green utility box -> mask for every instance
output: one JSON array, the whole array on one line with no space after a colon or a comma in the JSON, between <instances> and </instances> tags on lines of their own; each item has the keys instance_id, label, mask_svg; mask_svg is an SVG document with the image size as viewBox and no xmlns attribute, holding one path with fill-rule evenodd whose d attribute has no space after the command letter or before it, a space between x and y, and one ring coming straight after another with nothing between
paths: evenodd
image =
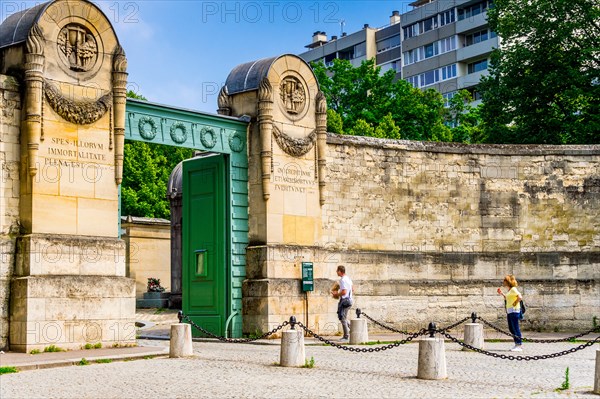
<instances>
[{"instance_id":1,"label":"green utility box","mask_svg":"<svg viewBox=\"0 0 600 399\"><path fill-rule=\"evenodd\" d=\"M302 262L302 289L304 292L309 291L313 291L314 289L313 272L313 263L311 262Z\"/></svg>"}]
</instances>

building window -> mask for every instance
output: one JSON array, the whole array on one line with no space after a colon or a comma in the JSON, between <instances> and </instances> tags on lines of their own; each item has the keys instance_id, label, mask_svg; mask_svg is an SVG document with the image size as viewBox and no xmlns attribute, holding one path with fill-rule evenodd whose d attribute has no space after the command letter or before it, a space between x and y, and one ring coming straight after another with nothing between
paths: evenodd
<instances>
[{"instance_id":1,"label":"building window","mask_svg":"<svg viewBox=\"0 0 600 399\"><path fill-rule=\"evenodd\" d=\"M444 93L442 95L444 99L444 106L448 108L449 102L457 93L457 91L450 91L452 92Z\"/></svg>"},{"instance_id":2,"label":"building window","mask_svg":"<svg viewBox=\"0 0 600 399\"><path fill-rule=\"evenodd\" d=\"M366 56L366 42L362 42L354 46L354 58L358 58L361 57Z\"/></svg>"},{"instance_id":3,"label":"building window","mask_svg":"<svg viewBox=\"0 0 600 399\"><path fill-rule=\"evenodd\" d=\"M355 58L354 53L354 46L353 46L340 51L339 50L338 58L340 59L347 60L351 60Z\"/></svg>"},{"instance_id":4,"label":"building window","mask_svg":"<svg viewBox=\"0 0 600 399\"><path fill-rule=\"evenodd\" d=\"M468 74L470 74L485 70L488 68L488 61L489 60L485 59L472 63L468 64Z\"/></svg>"},{"instance_id":5,"label":"building window","mask_svg":"<svg viewBox=\"0 0 600 399\"><path fill-rule=\"evenodd\" d=\"M455 22L455 10L451 9L440 14L440 26L442 26Z\"/></svg>"},{"instance_id":6,"label":"building window","mask_svg":"<svg viewBox=\"0 0 600 399\"><path fill-rule=\"evenodd\" d=\"M488 30L486 29L481 31L466 35L465 39L466 41L466 46L470 46L484 41L488 40Z\"/></svg>"},{"instance_id":7,"label":"building window","mask_svg":"<svg viewBox=\"0 0 600 399\"><path fill-rule=\"evenodd\" d=\"M473 101L478 101L483 99L483 97L481 93L475 88L477 87L474 87L466 89L468 90L471 95L473 99Z\"/></svg>"},{"instance_id":8,"label":"building window","mask_svg":"<svg viewBox=\"0 0 600 399\"><path fill-rule=\"evenodd\" d=\"M387 71L392 70L396 72L396 73L399 72L398 63L400 61L393 61L388 63L380 65L380 74L382 75L386 73Z\"/></svg>"},{"instance_id":9,"label":"building window","mask_svg":"<svg viewBox=\"0 0 600 399\"><path fill-rule=\"evenodd\" d=\"M325 65L329 67L329 66L333 66L333 61L336 57L336 53L331 53L333 54L326 55L324 59L324 61Z\"/></svg>"},{"instance_id":10,"label":"building window","mask_svg":"<svg viewBox=\"0 0 600 399\"><path fill-rule=\"evenodd\" d=\"M457 68L456 64L452 64L441 68L442 74L442 80L445 80L453 78L457 76Z\"/></svg>"},{"instance_id":11,"label":"building window","mask_svg":"<svg viewBox=\"0 0 600 399\"><path fill-rule=\"evenodd\" d=\"M414 88L419 88L419 77L420 76L416 75L414 76L413 76L406 78L406 81L411 84Z\"/></svg>"},{"instance_id":12,"label":"building window","mask_svg":"<svg viewBox=\"0 0 600 399\"><path fill-rule=\"evenodd\" d=\"M440 49L441 47L440 53L442 54L456 49L456 36L453 36L440 40Z\"/></svg>"},{"instance_id":13,"label":"building window","mask_svg":"<svg viewBox=\"0 0 600 399\"><path fill-rule=\"evenodd\" d=\"M419 23L416 23L404 28L403 27L404 39L405 39L417 36L421 33L419 30Z\"/></svg>"},{"instance_id":14,"label":"building window","mask_svg":"<svg viewBox=\"0 0 600 399\"><path fill-rule=\"evenodd\" d=\"M437 16L434 16L419 22L419 29L421 33L424 33L432 30L438 27L437 24Z\"/></svg>"},{"instance_id":15,"label":"building window","mask_svg":"<svg viewBox=\"0 0 600 399\"><path fill-rule=\"evenodd\" d=\"M397 35L390 37L383 40L377 43L377 52L381 52L400 46L401 42L400 37L400 35Z\"/></svg>"},{"instance_id":16,"label":"building window","mask_svg":"<svg viewBox=\"0 0 600 399\"><path fill-rule=\"evenodd\" d=\"M426 59L426 58L430 58L439 54L438 46L437 42L426 45L424 46L423 47L423 58Z\"/></svg>"},{"instance_id":17,"label":"building window","mask_svg":"<svg viewBox=\"0 0 600 399\"><path fill-rule=\"evenodd\" d=\"M439 80L439 71L440 70L436 69L435 70L431 70L421 74L419 84L420 82L420 87L423 87L431 85L437 83Z\"/></svg>"},{"instance_id":18,"label":"building window","mask_svg":"<svg viewBox=\"0 0 600 399\"><path fill-rule=\"evenodd\" d=\"M488 6L488 1L484 1L466 7L458 10L458 20L467 19L480 14L486 11Z\"/></svg>"}]
</instances>

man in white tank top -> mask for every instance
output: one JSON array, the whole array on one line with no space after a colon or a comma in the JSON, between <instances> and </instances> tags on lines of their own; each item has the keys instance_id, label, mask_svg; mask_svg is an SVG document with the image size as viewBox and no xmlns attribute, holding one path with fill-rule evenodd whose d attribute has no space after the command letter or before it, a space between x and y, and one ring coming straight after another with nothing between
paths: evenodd
<instances>
[{"instance_id":1,"label":"man in white tank top","mask_svg":"<svg viewBox=\"0 0 600 399\"><path fill-rule=\"evenodd\" d=\"M353 284L351 278L345 274L345 267L341 265L337 267L337 275L340 277L338 294L339 296L338 308L337 313L343 329L343 336L339 341L348 341L349 337L349 328L350 324L348 318L348 314L353 302Z\"/></svg>"}]
</instances>

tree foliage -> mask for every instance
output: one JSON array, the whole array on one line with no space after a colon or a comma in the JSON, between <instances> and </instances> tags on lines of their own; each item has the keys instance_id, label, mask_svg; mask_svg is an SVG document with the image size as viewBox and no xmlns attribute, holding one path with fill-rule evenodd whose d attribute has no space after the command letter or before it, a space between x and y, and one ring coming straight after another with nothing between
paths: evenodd
<instances>
[{"instance_id":1,"label":"tree foliage","mask_svg":"<svg viewBox=\"0 0 600 399\"><path fill-rule=\"evenodd\" d=\"M124 146L123 182L121 188L121 198L122 214L142 217L169 218L170 214L169 202L166 197L167 184L171 172L176 165L183 160L192 157L193 149L174 147L137 141L127 141ZM129 91L127 97L145 100L147 98Z\"/></svg>"},{"instance_id":2,"label":"tree foliage","mask_svg":"<svg viewBox=\"0 0 600 399\"><path fill-rule=\"evenodd\" d=\"M353 67L349 61L334 59L331 66L327 67L322 63L313 63L313 70L327 99L329 109L333 111L328 114L329 118L333 115L336 120L328 123L328 127L336 130L341 129L344 133L388 138L431 141L453 141L453 129L447 124L449 110L444 107L444 100L438 91L431 89L424 91L414 88L404 80L395 80L395 73L391 70L381 75L381 69L374 66L374 59L365 61L358 67ZM471 141L461 132L457 141ZM337 120L337 115L342 119L341 125Z\"/></svg>"},{"instance_id":3,"label":"tree foliage","mask_svg":"<svg viewBox=\"0 0 600 399\"><path fill-rule=\"evenodd\" d=\"M490 75L483 79L480 86L483 96L482 118L484 122L486 141L497 143L581 144L600 143L600 2L589 0L531 0L524 3L520 0L496 0L488 13L490 28L502 38L501 47L492 53Z\"/></svg>"}]
</instances>

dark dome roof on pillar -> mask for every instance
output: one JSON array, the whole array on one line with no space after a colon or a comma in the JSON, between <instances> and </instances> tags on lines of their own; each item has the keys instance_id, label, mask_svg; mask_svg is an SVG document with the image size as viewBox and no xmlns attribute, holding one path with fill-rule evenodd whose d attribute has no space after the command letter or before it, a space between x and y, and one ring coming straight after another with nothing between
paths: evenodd
<instances>
[{"instance_id":1,"label":"dark dome roof on pillar","mask_svg":"<svg viewBox=\"0 0 600 399\"><path fill-rule=\"evenodd\" d=\"M52 1L49 1L21 11L14 13L4 20L0 26L0 48L8 47L25 42L32 27L36 23Z\"/></svg>"},{"instance_id":2,"label":"dark dome roof on pillar","mask_svg":"<svg viewBox=\"0 0 600 399\"><path fill-rule=\"evenodd\" d=\"M263 78L267 76L273 64L279 59L286 56L293 56L303 61L301 62L307 63L296 55L288 54L284 54L279 56L267 58L241 64L232 69L232 70L228 76L225 84L229 95L250 91L257 90Z\"/></svg>"}]
</instances>

